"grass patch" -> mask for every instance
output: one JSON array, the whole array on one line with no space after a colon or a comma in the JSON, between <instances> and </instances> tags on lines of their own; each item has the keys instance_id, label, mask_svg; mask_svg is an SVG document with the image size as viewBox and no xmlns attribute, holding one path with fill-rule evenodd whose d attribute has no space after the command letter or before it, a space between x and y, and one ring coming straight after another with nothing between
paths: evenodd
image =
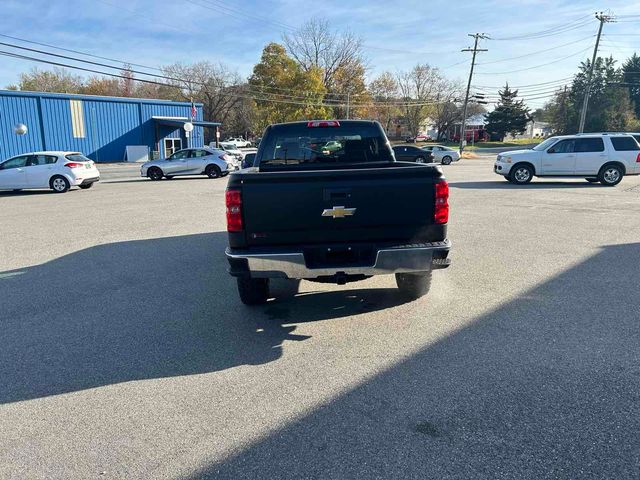
<instances>
[{"instance_id":1,"label":"grass patch","mask_svg":"<svg viewBox=\"0 0 640 480\"><path fill-rule=\"evenodd\" d=\"M518 139L501 142L497 141L479 142L474 144L468 143L464 150L473 150L477 148L488 148L511 147L533 146L536 145L542 141L542 139L537 139ZM447 141L443 142L421 142L413 144L409 144L406 142L399 140L391 141L392 145L399 145L403 144L414 145L419 147L431 145L442 145L457 149L459 145L457 142L451 142Z\"/></svg>"}]
</instances>

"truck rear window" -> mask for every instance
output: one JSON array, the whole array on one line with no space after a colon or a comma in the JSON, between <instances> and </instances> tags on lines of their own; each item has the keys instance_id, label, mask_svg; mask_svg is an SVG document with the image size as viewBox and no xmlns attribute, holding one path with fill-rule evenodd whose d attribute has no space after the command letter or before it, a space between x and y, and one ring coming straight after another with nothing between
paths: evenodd
<instances>
[{"instance_id":1,"label":"truck rear window","mask_svg":"<svg viewBox=\"0 0 640 480\"><path fill-rule=\"evenodd\" d=\"M286 124L272 126L267 132L262 144L260 167L285 168L291 166L315 167L340 164L379 162L390 162L394 161L389 145L380 127L374 123L341 122L339 126L319 127L310 127L305 123Z\"/></svg>"},{"instance_id":2,"label":"truck rear window","mask_svg":"<svg viewBox=\"0 0 640 480\"><path fill-rule=\"evenodd\" d=\"M640 150L640 147L633 136L621 136L619 137L611 137L611 141L615 150L618 151L633 151Z\"/></svg>"}]
</instances>

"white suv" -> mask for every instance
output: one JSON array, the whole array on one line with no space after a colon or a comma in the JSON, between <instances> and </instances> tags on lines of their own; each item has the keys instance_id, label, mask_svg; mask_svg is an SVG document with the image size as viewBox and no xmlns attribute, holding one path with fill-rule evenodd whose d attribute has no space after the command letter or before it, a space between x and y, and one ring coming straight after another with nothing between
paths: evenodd
<instances>
[{"instance_id":1,"label":"white suv","mask_svg":"<svg viewBox=\"0 0 640 480\"><path fill-rule=\"evenodd\" d=\"M632 135L621 133L603 133L601 134L582 134L551 137L531 149L505 152L498 155L494 167L494 172L505 177L510 182L516 184L525 184L530 182L534 176L543 177L564 177L568 176L583 177L590 182L599 182L607 186L617 185L624 175L640 175L640 145Z\"/></svg>"},{"instance_id":2,"label":"white suv","mask_svg":"<svg viewBox=\"0 0 640 480\"><path fill-rule=\"evenodd\" d=\"M241 137L236 137L234 138L230 138L224 141L227 143L233 144L238 148L243 148L250 147L252 143L246 140Z\"/></svg>"}]
</instances>

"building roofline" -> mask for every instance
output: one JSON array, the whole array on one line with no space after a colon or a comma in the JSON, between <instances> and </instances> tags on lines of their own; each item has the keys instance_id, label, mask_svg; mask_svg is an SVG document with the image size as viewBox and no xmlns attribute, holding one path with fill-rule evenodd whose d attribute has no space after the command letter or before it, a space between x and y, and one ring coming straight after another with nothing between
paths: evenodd
<instances>
[{"instance_id":1,"label":"building roofline","mask_svg":"<svg viewBox=\"0 0 640 480\"><path fill-rule=\"evenodd\" d=\"M103 96L83 94L56 93L50 92L11 90L0 90L0 96L18 96L29 97L81 99L85 98L96 101L115 101L125 103L159 103L172 105L191 106L191 102L180 102L168 100L139 98L131 97ZM201 107L204 105L198 102L194 102L195 107Z\"/></svg>"}]
</instances>

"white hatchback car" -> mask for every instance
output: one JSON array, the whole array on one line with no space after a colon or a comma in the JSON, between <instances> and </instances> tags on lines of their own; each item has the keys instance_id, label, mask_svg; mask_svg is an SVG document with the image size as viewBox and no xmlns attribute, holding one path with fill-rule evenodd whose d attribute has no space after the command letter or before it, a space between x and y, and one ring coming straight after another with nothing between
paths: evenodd
<instances>
[{"instance_id":1,"label":"white hatchback car","mask_svg":"<svg viewBox=\"0 0 640 480\"><path fill-rule=\"evenodd\" d=\"M582 134L550 137L531 149L504 152L498 155L494 166L494 172L505 177L510 182L516 184L525 184L530 182L534 176L543 177L582 177L591 183L599 182L607 186L616 186L625 175L640 175L640 145L632 135L621 133L603 133L601 134Z\"/></svg>"},{"instance_id":2,"label":"white hatchback car","mask_svg":"<svg viewBox=\"0 0 640 480\"><path fill-rule=\"evenodd\" d=\"M57 193L63 193L67 191L73 186L77 186L82 189L87 189L100 180L100 174L93 161L78 152L46 151L22 154L0 162L0 190L44 189L48 188Z\"/></svg>"}]
</instances>

